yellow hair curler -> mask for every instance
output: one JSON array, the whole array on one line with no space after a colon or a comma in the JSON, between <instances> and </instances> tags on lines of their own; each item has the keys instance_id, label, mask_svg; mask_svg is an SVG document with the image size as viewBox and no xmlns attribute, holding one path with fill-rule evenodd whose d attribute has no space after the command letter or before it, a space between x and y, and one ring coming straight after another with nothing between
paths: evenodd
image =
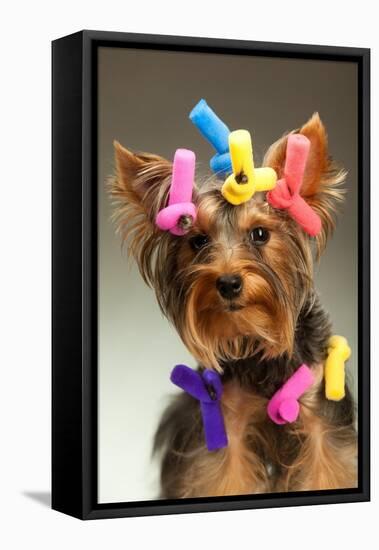
<instances>
[{"instance_id":1,"label":"yellow hair curler","mask_svg":"<svg viewBox=\"0 0 379 550\"><path fill-rule=\"evenodd\" d=\"M252 144L250 133L246 130L237 130L229 133L229 149L232 163L233 173L226 179L221 191L225 199L233 205L239 205L251 199L255 192L268 191L273 189L276 185L277 177L276 173L271 167L254 168Z\"/></svg>"},{"instance_id":2,"label":"yellow hair curler","mask_svg":"<svg viewBox=\"0 0 379 550\"><path fill-rule=\"evenodd\" d=\"M325 364L324 374L325 378L325 390L326 398L330 400L338 401L345 397L345 363L349 358L351 354L351 350L346 339L342 336L334 335L329 339L328 346L328 355Z\"/></svg>"}]
</instances>

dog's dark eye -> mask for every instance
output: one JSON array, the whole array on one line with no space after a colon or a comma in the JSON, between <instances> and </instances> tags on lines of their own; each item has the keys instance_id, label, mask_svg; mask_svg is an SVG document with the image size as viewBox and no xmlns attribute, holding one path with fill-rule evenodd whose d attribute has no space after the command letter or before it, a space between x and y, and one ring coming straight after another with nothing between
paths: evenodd
<instances>
[{"instance_id":1,"label":"dog's dark eye","mask_svg":"<svg viewBox=\"0 0 379 550\"><path fill-rule=\"evenodd\" d=\"M251 241L252 241L254 245L260 246L264 244L268 241L270 237L270 233L269 232L266 228L260 227L256 227L251 231L250 235Z\"/></svg>"},{"instance_id":2,"label":"dog's dark eye","mask_svg":"<svg viewBox=\"0 0 379 550\"><path fill-rule=\"evenodd\" d=\"M199 250L208 244L209 240L208 236L204 234L197 234L190 238L189 242L193 250L197 251Z\"/></svg>"}]
</instances>

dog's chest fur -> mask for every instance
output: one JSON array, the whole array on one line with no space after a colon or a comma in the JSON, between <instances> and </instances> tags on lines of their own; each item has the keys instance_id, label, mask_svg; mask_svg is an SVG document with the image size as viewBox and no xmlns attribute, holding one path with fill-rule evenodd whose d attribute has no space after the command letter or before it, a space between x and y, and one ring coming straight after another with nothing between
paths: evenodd
<instances>
[{"instance_id":1,"label":"dog's chest fur","mask_svg":"<svg viewBox=\"0 0 379 550\"><path fill-rule=\"evenodd\" d=\"M328 402L324 396L323 377L323 363L331 330L330 322L317 297L313 297L310 305L300 314L296 330L294 352L292 357L261 362L257 356L224 365L222 407L228 438L228 448L209 453L205 447L202 421L198 402L183 392L177 396L166 410L156 434L154 450L163 452L161 476L162 496L169 498L291 490L325 485L332 487L347 483L355 483L355 435L353 427L354 419L352 401L349 391L342 403ZM302 399L302 407L299 420L292 425L278 426L269 419L266 410L268 401L276 391L302 363L308 364L315 373L315 384ZM345 451L336 458L333 450L342 443ZM325 479L325 472L329 472L331 476ZM293 465L287 470L286 464Z\"/></svg>"},{"instance_id":2,"label":"dog's chest fur","mask_svg":"<svg viewBox=\"0 0 379 550\"><path fill-rule=\"evenodd\" d=\"M225 385L232 381L236 383L245 390L269 399L292 374L300 365L304 363L311 367L324 361L327 349L327 342L331 335L331 326L328 315L322 307L317 296L313 295L309 302L303 309L298 318L295 334L294 349L292 357L284 356L270 360L261 360L260 355L229 363L223 364L223 381Z\"/></svg>"}]
</instances>

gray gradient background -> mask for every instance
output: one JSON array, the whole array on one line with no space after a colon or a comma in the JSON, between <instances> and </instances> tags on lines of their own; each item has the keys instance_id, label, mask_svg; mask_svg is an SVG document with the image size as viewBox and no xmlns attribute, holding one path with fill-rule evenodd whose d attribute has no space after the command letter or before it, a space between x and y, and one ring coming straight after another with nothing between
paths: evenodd
<instances>
[{"instance_id":1,"label":"gray gradient background","mask_svg":"<svg viewBox=\"0 0 379 550\"><path fill-rule=\"evenodd\" d=\"M357 69L356 64L257 57L132 50L102 47L99 52L99 173L99 420L99 502L133 501L156 498L158 490L158 467L151 459L152 436L169 395L175 392L169 381L169 374L174 364L183 362L195 367L194 361L158 309L153 293L143 283L134 265L128 263L110 220L111 210L104 183L113 170L113 140L117 139L128 148L156 153L171 159L176 148L185 147L196 151L199 173L207 173L211 149L188 119L188 112L203 96L231 129L246 128L252 132L256 166L260 163L268 146L286 131L298 127L318 110L328 130L331 154L349 171L347 201L336 232L316 272L316 282L323 304L330 311L335 332L347 336L353 351L348 370L356 391L357 353Z\"/></svg>"}]
</instances>

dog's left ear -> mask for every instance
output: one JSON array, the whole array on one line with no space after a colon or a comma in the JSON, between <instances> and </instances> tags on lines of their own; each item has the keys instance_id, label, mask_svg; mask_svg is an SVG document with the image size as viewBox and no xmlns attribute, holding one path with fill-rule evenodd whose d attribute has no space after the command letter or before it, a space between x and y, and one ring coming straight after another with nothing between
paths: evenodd
<instances>
[{"instance_id":1,"label":"dog's left ear","mask_svg":"<svg viewBox=\"0 0 379 550\"><path fill-rule=\"evenodd\" d=\"M343 199L344 191L339 187L346 179L346 171L338 168L328 153L328 142L326 130L318 114L316 113L300 128L290 133L301 133L309 139L311 144L300 193L321 218L322 224L322 230L316 238L319 254L324 249L327 240L335 226L335 216L339 204ZM263 165L272 167L276 170L279 180L283 175L288 133L272 145L267 152L264 159Z\"/></svg>"}]
</instances>

